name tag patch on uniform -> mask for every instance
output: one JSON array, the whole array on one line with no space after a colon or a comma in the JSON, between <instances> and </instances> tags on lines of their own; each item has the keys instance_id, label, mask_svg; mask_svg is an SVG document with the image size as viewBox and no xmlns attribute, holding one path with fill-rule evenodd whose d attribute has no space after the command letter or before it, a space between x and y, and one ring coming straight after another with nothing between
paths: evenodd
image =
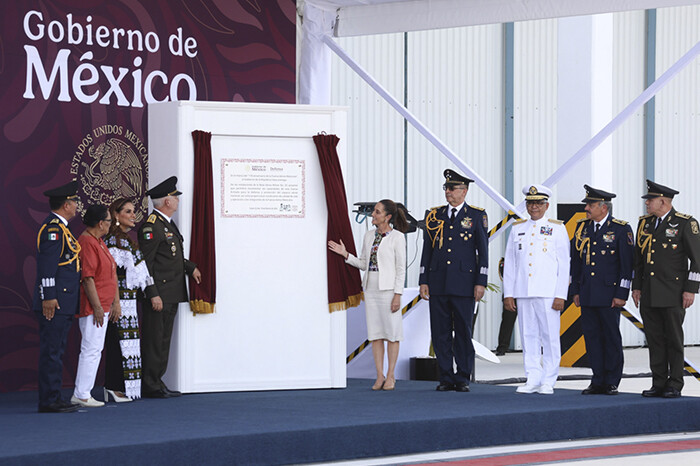
<instances>
[{"instance_id":1,"label":"name tag patch on uniform","mask_svg":"<svg viewBox=\"0 0 700 466\"><path fill-rule=\"evenodd\" d=\"M468 229L472 227L473 221L472 223L472 218L468 217L465 217L461 222L461 226L466 229Z\"/></svg>"},{"instance_id":2,"label":"name tag patch on uniform","mask_svg":"<svg viewBox=\"0 0 700 466\"><path fill-rule=\"evenodd\" d=\"M678 229L672 228L667 228L665 231L665 236L668 237L676 237L678 233Z\"/></svg>"},{"instance_id":3,"label":"name tag patch on uniform","mask_svg":"<svg viewBox=\"0 0 700 466\"><path fill-rule=\"evenodd\" d=\"M553 228L551 227L546 226L542 226L540 230L540 234L543 235L547 236L551 236L553 232Z\"/></svg>"},{"instance_id":4,"label":"name tag patch on uniform","mask_svg":"<svg viewBox=\"0 0 700 466\"><path fill-rule=\"evenodd\" d=\"M615 239L615 235L613 232L609 232L605 234L604 233L603 238L604 242L609 243L613 242Z\"/></svg>"}]
</instances>

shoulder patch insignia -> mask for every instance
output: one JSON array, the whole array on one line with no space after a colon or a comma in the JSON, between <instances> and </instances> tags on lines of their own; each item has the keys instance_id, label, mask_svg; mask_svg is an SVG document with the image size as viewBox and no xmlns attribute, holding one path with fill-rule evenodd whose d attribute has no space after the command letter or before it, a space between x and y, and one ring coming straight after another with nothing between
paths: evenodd
<instances>
[{"instance_id":1,"label":"shoulder patch insignia","mask_svg":"<svg viewBox=\"0 0 700 466\"><path fill-rule=\"evenodd\" d=\"M690 219L691 217L691 215L678 212L675 212L675 215L678 217L685 219Z\"/></svg>"},{"instance_id":2,"label":"shoulder patch insignia","mask_svg":"<svg viewBox=\"0 0 700 466\"><path fill-rule=\"evenodd\" d=\"M516 225L524 223L528 220L525 219L520 219L516 220L513 224L514 225Z\"/></svg>"},{"instance_id":3,"label":"shoulder patch insignia","mask_svg":"<svg viewBox=\"0 0 700 466\"><path fill-rule=\"evenodd\" d=\"M61 222L58 218L55 218L53 219L48 223L53 224L57 224Z\"/></svg>"},{"instance_id":4,"label":"shoulder patch insignia","mask_svg":"<svg viewBox=\"0 0 700 466\"><path fill-rule=\"evenodd\" d=\"M470 208L480 211L484 211L484 208L476 206L470 205L469 206Z\"/></svg>"},{"instance_id":5,"label":"shoulder patch insignia","mask_svg":"<svg viewBox=\"0 0 700 466\"><path fill-rule=\"evenodd\" d=\"M153 231L152 227L149 226L145 226L142 228L142 232L149 232Z\"/></svg>"},{"instance_id":6,"label":"shoulder patch insignia","mask_svg":"<svg viewBox=\"0 0 700 466\"><path fill-rule=\"evenodd\" d=\"M549 222L556 224L562 225L563 223L563 221L556 219L548 219Z\"/></svg>"},{"instance_id":7,"label":"shoulder patch insignia","mask_svg":"<svg viewBox=\"0 0 700 466\"><path fill-rule=\"evenodd\" d=\"M615 218L614 218L611 220L615 223L622 225L626 225L629 223L626 221Z\"/></svg>"},{"instance_id":8,"label":"shoulder patch insignia","mask_svg":"<svg viewBox=\"0 0 700 466\"><path fill-rule=\"evenodd\" d=\"M700 230L697 222L694 218L690 223L691 231L694 235L698 235L700 232Z\"/></svg>"},{"instance_id":9,"label":"shoulder patch insignia","mask_svg":"<svg viewBox=\"0 0 700 466\"><path fill-rule=\"evenodd\" d=\"M154 224L156 222L157 216L154 214L152 214L148 217L147 222L148 223Z\"/></svg>"}]
</instances>

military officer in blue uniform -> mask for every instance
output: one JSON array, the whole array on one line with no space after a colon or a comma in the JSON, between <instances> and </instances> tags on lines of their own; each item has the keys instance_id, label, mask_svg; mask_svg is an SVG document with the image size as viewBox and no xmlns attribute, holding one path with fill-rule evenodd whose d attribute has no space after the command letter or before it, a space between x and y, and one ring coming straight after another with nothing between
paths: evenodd
<instances>
[{"instance_id":1,"label":"military officer in blue uniform","mask_svg":"<svg viewBox=\"0 0 700 466\"><path fill-rule=\"evenodd\" d=\"M648 215L640 217L635 245L634 276L632 287L632 295L635 305L639 306L649 350L650 367L652 372L652 388L641 393L644 397L680 398L684 382L684 338L682 326L686 309L692 305L700 286L700 232L698 221L688 214L677 212L672 205L672 199L679 191L647 180L648 193L644 197Z\"/></svg>"},{"instance_id":2,"label":"military officer in blue uniform","mask_svg":"<svg viewBox=\"0 0 700 466\"><path fill-rule=\"evenodd\" d=\"M469 380L473 370L474 350L472 343L472 322L475 303L483 297L487 283L488 267L488 221L486 212L482 208L466 205L465 200L469 183L473 181L447 168L444 172L445 182L443 187L448 204L431 210L427 216L419 280L421 298L429 300L432 341L440 372L438 391L456 390L462 392L469 392ZM457 365L457 371L453 371L453 359Z\"/></svg>"},{"instance_id":3,"label":"military officer in blue uniform","mask_svg":"<svg viewBox=\"0 0 700 466\"><path fill-rule=\"evenodd\" d=\"M201 274L195 264L184 257L183 244L184 239L172 217L178 209L181 192L176 189L177 178L173 176L147 191L152 200L154 209L138 232L138 242L151 276L153 277L157 295L142 301L143 307L142 337L141 342L143 372L142 387L142 396L146 398L167 398L180 396L180 392L168 388L162 380L168 365L171 338L175 319L180 302L186 302L188 298L185 276L190 275L200 284Z\"/></svg>"},{"instance_id":4,"label":"military officer in blue uniform","mask_svg":"<svg viewBox=\"0 0 700 466\"><path fill-rule=\"evenodd\" d=\"M72 412L79 407L63 399L61 392L63 369L63 355L72 321L74 315L78 314L80 293L80 267L79 256L80 246L68 227L68 223L77 213L77 182L73 181L65 185L43 192L49 199L51 213L42 223L37 236L37 269L32 308L36 312L39 322L39 357L38 376L39 398L38 411L55 413Z\"/></svg>"},{"instance_id":5,"label":"military officer in blue uniform","mask_svg":"<svg viewBox=\"0 0 700 466\"><path fill-rule=\"evenodd\" d=\"M627 222L611 217L612 201L616 194L585 185L586 197L581 201L585 203L586 218L578 221L571 245L571 263L572 275L571 292L575 304L581 307L581 325L585 341L586 350L593 374L590 385L581 392L585 395L594 394L617 395L623 369L623 357L622 340L619 328L620 311L628 299L632 277L634 249L634 237L630 226Z\"/></svg>"}]
</instances>

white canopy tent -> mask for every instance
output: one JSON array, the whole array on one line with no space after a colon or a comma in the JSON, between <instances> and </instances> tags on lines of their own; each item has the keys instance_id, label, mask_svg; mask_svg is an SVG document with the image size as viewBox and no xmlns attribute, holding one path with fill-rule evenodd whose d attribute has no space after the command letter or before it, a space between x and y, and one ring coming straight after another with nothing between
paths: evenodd
<instances>
[{"instance_id":1,"label":"white canopy tent","mask_svg":"<svg viewBox=\"0 0 700 466\"><path fill-rule=\"evenodd\" d=\"M541 19L585 15L632 10L638 10L696 4L698 1L686 0L491 0L306 0L305 4L333 13L337 20L334 26L334 36L340 37L424 30Z\"/></svg>"}]
</instances>

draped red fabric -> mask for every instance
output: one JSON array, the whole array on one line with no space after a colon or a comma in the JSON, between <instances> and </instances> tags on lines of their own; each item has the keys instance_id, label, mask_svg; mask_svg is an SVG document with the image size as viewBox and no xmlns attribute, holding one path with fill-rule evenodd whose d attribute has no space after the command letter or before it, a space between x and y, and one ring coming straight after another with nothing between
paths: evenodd
<instances>
[{"instance_id":1,"label":"draped red fabric","mask_svg":"<svg viewBox=\"0 0 700 466\"><path fill-rule=\"evenodd\" d=\"M339 139L336 135L319 134L313 137L317 150L324 182L328 213L327 240L333 240L337 242L341 239L350 253L357 256L348 213L348 205L341 167L336 150ZM346 264L342 257L328 250L327 255L327 264L329 311L343 310L359 305L362 299L362 290L359 270Z\"/></svg>"},{"instance_id":2,"label":"draped red fabric","mask_svg":"<svg viewBox=\"0 0 700 466\"><path fill-rule=\"evenodd\" d=\"M216 297L216 267L214 213L213 188L213 175L211 145L211 133L197 130L192 132L194 144L194 184L193 203L192 226L189 259L197 264L202 276L201 283L197 285L194 279L190 277L190 306L193 314L206 314L214 312Z\"/></svg>"}]
</instances>

